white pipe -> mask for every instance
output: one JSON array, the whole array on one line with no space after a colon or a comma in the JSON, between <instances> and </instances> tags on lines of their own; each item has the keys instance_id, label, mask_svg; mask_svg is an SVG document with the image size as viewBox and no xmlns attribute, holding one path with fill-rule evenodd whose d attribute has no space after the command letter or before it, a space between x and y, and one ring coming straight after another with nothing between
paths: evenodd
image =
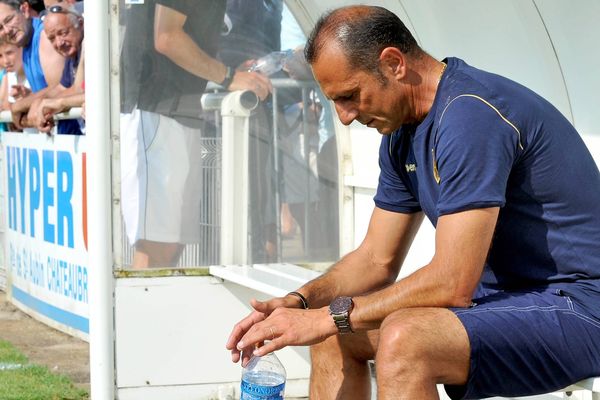
<instances>
[{"instance_id":1,"label":"white pipe","mask_svg":"<svg viewBox=\"0 0 600 400\"><path fill-rule=\"evenodd\" d=\"M220 264L247 264L248 206L248 151L249 119L252 110L258 106L258 98L252 91L236 91L228 94L222 99L221 105L222 127L222 161L221 214L221 237Z\"/></svg>"},{"instance_id":2,"label":"white pipe","mask_svg":"<svg viewBox=\"0 0 600 400\"><path fill-rule=\"evenodd\" d=\"M110 131L109 48L109 0L97 0L86 3L86 15L93 16L85 21L85 32L87 52L85 65L88 154L88 181L92 190L88 190L88 209L89 235L88 262L90 274L89 280L90 372L91 400L109 400L115 398L113 315L113 296L114 288L111 231L111 200Z\"/></svg>"},{"instance_id":3,"label":"white pipe","mask_svg":"<svg viewBox=\"0 0 600 400\"><path fill-rule=\"evenodd\" d=\"M60 113L55 114L53 118L56 121L60 120L75 119L81 118L82 114L82 107L75 107ZM4 123L8 123L12 122L12 113L8 110L0 111L0 122Z\"/></svg>"}]
</instances>

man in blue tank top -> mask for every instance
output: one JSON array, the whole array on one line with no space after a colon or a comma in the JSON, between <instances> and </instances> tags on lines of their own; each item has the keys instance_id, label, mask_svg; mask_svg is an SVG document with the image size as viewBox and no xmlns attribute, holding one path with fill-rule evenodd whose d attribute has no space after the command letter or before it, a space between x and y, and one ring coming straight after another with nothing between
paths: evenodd
<instances>
[{"instance_id":1,"label":"man in blue tank top","mask_svg":"<svg viewBox=\"0 0 600 400\"><path fill-rule=\"evenodd\" d=\"M362 244L320 277L287 296L254 305L255 311L237 325L226 346L232 350L234 361L247 358L254 342L272 340L254 353L261 355L287 345L312 344L311 399L370 398L368 360L376 358L378 399L438 399L435 383L444 384L451 398L513 397L551 392L600 372L600 172L574 127L551 104L532 91L506 78L477 69L454 57L438 61L420 49L411 34L395 15L380 7L361 6L339 9L325 15L317 24L307 44L306 56L325 95L334 102L340 119L346 125L356 121L378 130L383 136L380 151L381 172L369 229ZM431 262L405 278L396 281L401 265L424 214L436 228L435 254ZM294 310L304 305L317 310Z\"/></svg>"},{"instance_id":2,"label":"man in blue tank top","mask_svg":"<svg viewBox=\"0 0 600 400\"><path fill-rule=\"evenodd\" d=\"M32 17L32 11L26 1L20 0L0 0L0 36L7 41L23 48L23 67L33 93L39 92L49 86L53 86L59 83L61 78L65 58L56 52L47 38L43 30L43 25L40 19ZM29 109L32 99L23 99L10 106L13 113L13 121L18 127L23 112Z\"/></svg>"}]
</instances>

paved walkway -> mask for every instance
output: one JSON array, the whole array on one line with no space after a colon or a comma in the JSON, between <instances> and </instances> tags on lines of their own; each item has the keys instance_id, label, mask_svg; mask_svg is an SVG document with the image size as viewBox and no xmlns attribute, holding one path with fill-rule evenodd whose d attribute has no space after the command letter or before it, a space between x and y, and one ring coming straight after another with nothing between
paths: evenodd
<instances>
[{"instance_id":1,"label":"paved walkway","mask_svg":"<svg viewBox=\"0 0 600 400\"><path fill-rule=\"evenodd\" d=\"M19 310L7 301L5 292L0 291L0 339L10 342L17 348L26 355L31 363L46 366L53 372L66 375L73 381L75 385L89 390L89 348L88 343L63 333L35 320Z\"/></svg>"}]
</instances>

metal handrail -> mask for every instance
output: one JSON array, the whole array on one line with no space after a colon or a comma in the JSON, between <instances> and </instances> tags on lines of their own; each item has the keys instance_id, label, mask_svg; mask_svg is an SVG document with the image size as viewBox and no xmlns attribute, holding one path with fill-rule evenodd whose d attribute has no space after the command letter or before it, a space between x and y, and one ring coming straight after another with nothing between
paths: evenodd
<instances>
[{"instance_id":1,"label":"metal handrail","mask_svg":"<svg viewBox=\"0 0 600 400\"><path fill-rule=\"evenodd\" d=\"M77 119L82 117L82 107L73 107L67 111L55 114L54 119L55 121L73 119ZM13 122L12 119L12 113L8 110L4 110L0 112L0 123L9 123Z\"/></svg>"}]
</instances>

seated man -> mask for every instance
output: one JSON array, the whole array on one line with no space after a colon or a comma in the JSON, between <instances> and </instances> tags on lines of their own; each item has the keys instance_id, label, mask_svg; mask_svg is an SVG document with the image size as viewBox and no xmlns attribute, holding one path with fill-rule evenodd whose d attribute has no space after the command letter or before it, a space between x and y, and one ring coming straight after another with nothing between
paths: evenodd
<instances>
[{"instance_id":1,"label":"seated man","mask_svg":"<svg viewBox=\"0 0 600 400\"><path fill-rule=\"evenodd\" d=\"M256 310L236 325L227 343L234 360L247 364L250 354L262 355L289 345L313 345L310 399L369 399L370 393L369 359L376 359L378 399L438 399L436 384L444 384L451 398L515 397L551 392L600 372L600 171L574 127L551 104L532 91L508 79L473 68L460 59L449 57L439 62L424 51L398 17L382 7L355 6L332 11L318 21L304 51L324 94L334 102L339 118L346 125L356 121L378 130L383 136L379 154L381 170L370 227L362 244L323 275L283 298L251 303ZM430 262L406 278L395 280L424 214L436 227L435 254ZM254 351L254 344L270 341Z\"/></svg>"}]
</instances>

